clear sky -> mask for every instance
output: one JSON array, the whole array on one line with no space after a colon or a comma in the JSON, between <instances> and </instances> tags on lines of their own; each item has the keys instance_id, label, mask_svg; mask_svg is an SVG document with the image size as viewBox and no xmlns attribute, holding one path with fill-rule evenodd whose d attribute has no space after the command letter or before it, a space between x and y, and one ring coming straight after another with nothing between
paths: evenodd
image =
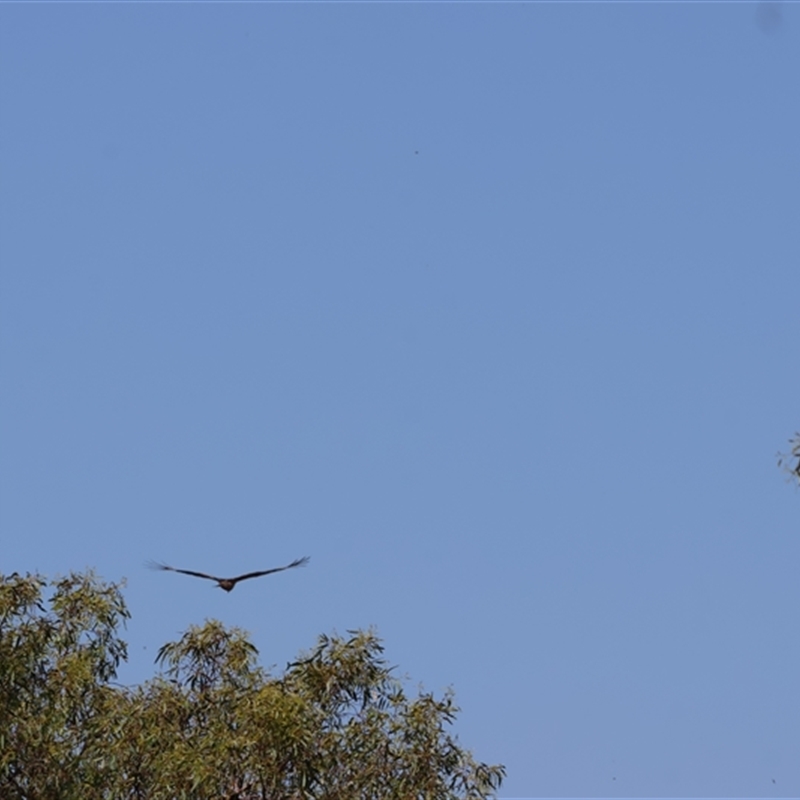
<instances>
[{"instance_id":1,"label":"clear sky","mask_svg":"<svg viewBox=\"0 0 800 800\"><path fill-rule=\"evenodd\" d=\"M0 571L61 573L93 566L105 579L127 579L131 657L122 680L144 680L159 646L209 616L250 631L265 663L281 669L320 634L375 625L402 674L436 692L452 685L463 709L455 730L477 757L509 768L501 796L798 796L800 787L800 497L776 467L776 454L800 426L800 6L740 4L108 4L3 4L0 16ZM144 569L147 558L223 575L280 565L308 554L309 567L243 584L228 596L206 581Z\"/></svg>"}]
</instances>

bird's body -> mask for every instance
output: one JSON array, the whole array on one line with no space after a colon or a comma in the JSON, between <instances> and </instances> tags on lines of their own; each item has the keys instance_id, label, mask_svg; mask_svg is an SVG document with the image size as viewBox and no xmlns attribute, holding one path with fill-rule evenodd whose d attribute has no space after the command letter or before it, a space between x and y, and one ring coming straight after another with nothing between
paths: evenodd
<instances>
[{"instance_id":1,"label":"bird's body","mask_svg":"<svg viewBox=\"0 0 800 800\"><path fill-rule=\"evenodd\" d=\"M232 578L221 578L204 573L176 568L156 562L148 562L147 566L152 569L176 572L215 581L219 587L228 592L232 590L238 582L248 579L262 576L305 565L309 562L309 557L303 557L292 562L286 566L260 571L251 572Z\"/></svg>"}]
</instances>

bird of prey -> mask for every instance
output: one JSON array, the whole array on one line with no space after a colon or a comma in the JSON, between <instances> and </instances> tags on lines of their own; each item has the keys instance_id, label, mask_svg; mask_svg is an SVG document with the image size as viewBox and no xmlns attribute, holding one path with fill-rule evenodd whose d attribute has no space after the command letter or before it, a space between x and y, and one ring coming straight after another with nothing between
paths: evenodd
<instances>
[{"instance_id":1,"label":"bird of prey","mask_svg":"<svg viewBox=\"0 0 800 800\"><path fill-rule=\"evenodd\" d=\"M260 571L251 572L232 578L222 578L199 572L187 570L179 569L153 561L147 563L147 566L152 569L171 571L211 580L215 581L219 587L229 593L239 581L262 576L305 565L309 562L309 557L303 557L292 562L286 566Z\"/></svg>"}]
</instances>

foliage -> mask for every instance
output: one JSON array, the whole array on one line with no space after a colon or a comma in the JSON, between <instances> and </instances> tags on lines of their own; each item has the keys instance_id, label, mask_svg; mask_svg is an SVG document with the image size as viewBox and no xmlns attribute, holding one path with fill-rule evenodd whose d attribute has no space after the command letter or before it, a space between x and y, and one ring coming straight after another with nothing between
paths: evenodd
<instances>
[{"instance_id":1,"label":"foliage","mask_svg":"<svg viewBox=\"0 0 800 800\"><path fill-rule=\"evenodd\" d=\"M37 576L23 578L16 574L0 579L0 795L4 798L66 798L86 796L83 791L95 778L92 754L96 749L97 717L106 706L106 697L120 661L126 657L126 644L117 637L118 624L129 616L117 585L104 586L90 573L55 581L47 612L41 595L46 582Z\"/></svg>"},{"instance_id":2,"label":"foliage","mask_svg":"<svg viewBox=\"0 0 800 800\"><path fill-rule=\"evenodd\" d=\"M800 485L800 433L796 433L794 437L790 442L790 451L787 453L780 453L778 456L778 465L782 468ZM796 459L796 463L792 464Z\"/></svg>"},{"instance_id":3,"label":"foliage","mask_svg":"<svg viewBox=\"0 0 800 800\"><path fill-rule=\"evenodd\" d=\"M122 687L112 682L126 651L117 629L129 617L118 586L101 582L90 572L54 582L49 600L42 598L48 584L39 576L0 576L0 798L15 798L191 800L301 800L481 800L494 794L504 774L503 768L479 763L447 732L457 713L452 694L408 697L382 656L382 644L372 632L352 632L348 638L320 636L317 646L274 678L258 666L256 649L242 631L211 621L188 630L179 641L164 645L157 656L162 672L141 686Z\"/></svg>"}]
</instances>

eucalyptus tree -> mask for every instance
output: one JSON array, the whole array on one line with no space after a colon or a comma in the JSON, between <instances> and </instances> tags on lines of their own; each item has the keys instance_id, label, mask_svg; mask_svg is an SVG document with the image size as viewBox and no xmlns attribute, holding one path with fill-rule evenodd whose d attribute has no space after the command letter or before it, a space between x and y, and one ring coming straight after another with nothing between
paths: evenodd
<instances>
[{"instance_id":1,"label":"eucalyptus tree","mask_svg":"<svg viewBox=\"0 0 800 800\"><path fill-rule=\"evenodd\" d=\"M778 453L778 465L787 472L791 477L795 481L800 485L800 431L790 441L790 449L788 453Z\"/></svg>"},{"instance_id":2,"label":"eucalyptus tree","mask_svg":"<svg viewBox=\"0 0 800 800\"><path fill-rule=\"evenodd\" d=\"M268 800L483 800L495 794L505 769L477 762L449 731L458 711L451 694L408 693L383 657L383 645L373 632L355 631L346 636L320 636L315 646L274 677L259 665L257 651L244 632L212 620L190 628L178 641L164 645L158 654L159 673L141 685L124 687L113 682L126 650L118 628L129 617L118 585L104 583L88 572L48 584L41 576L0 578L0 798L152 800Z\"/></svg>"}]
</instances>

